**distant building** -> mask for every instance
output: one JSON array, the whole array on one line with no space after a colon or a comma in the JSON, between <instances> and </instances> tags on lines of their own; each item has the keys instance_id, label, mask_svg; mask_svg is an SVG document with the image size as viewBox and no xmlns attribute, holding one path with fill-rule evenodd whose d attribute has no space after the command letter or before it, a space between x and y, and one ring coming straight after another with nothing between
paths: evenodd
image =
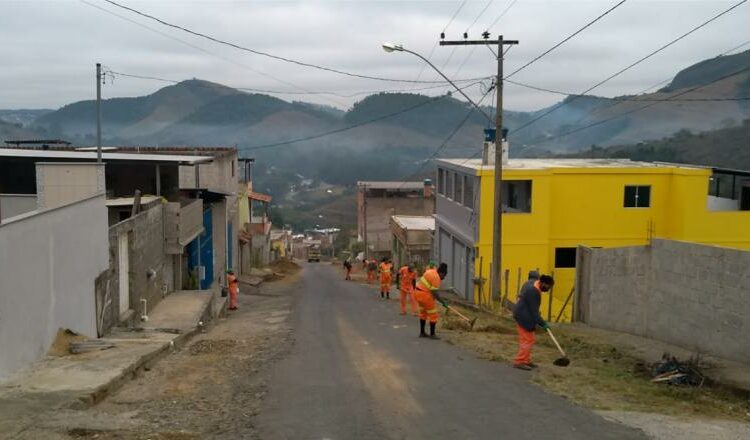
<instances>
[{"instance_id":1,"label":"distant building","mask_svg":"<svg viewBox=\"0 0 750 440\"><path fill-rule=\"evenodd\" d=\"M614 160L574 159L511 159L504 165L502 192L503 205L502 274L508 272L508 279L502 282L502 292L495 292L494 299L507 291L509 300L514 301L520 285L531 268L554 274L556 281L551 302L543 301L543 316L557 316L573 288L578 245L593 247L615 247L645 245L654 237L750 250L750 172L685 165ZM468 300L489 305L493 233L494 165L483 165L481 159L442 159L437 162L437 198L435 252L439 260L449 264L447 284L452 285ZM569 302L562 319L569 319L572 306Z\"/></svg>"},{"instance_id":2,"label":"distant building","mask_svg":"<svg viewBox=\"0 0 750 440\"><path fill-rule=\"evenodd\" d=\"M394 264L398 267L410 263L414 263L420 266L424 266L429 262L433 245L433 236L435 228L435 220L433 216L404 216L399 215L391 217L390 225L393 236L393 243L392 256Z\"/></svg>"},{"instance_id":3,"label":"distant building","mask_svg":"<svg viewBox=\"0 0 750 440\"><path fill-rule=\"evenodd\" d=\"M369 256L378 258L391 256L393 243L390 222L391 217L395 215L428 216L434 214L435 204L435 199L431 180L427 179L423 182L404 182L396 181L388 182L366 181L358 182L358 231L358 239L366 243Z\"/></svg>"}]
</instances>

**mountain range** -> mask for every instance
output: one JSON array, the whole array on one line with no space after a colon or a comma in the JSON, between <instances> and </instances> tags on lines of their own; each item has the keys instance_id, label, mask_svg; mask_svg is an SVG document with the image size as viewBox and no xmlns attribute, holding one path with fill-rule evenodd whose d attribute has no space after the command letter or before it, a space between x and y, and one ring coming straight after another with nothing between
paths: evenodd
<instances>
[{"instance_id":1,"label":"mountain range","mask_svg":"<svg viewBox=\"0 0 750 440\"><path fill-rule=\"evenodd\" d=\"M254 156L280 177L299 175L336 184L350 184L357 180L397 178L414 171L442 145L439 156L459 157L477 154L483 138L482 129L491 124L485 116L450 95L432 97L411 93L381 93L368 96L345 111L326 106L295 101L291 102L267 95L247 93L215 83L194 79L163 88L148 96L105 99L102 104L104 144L121 145L237 145L243 156ZM696 132L739 126L750 114L750 51L703 61L678 72L668 85L655 92L611 98L573 95L550 107L531 112L504 111L505 126L510 129L511 154L519 156L534 156L566 153L606 146L632 144L651 139L660 139L685 129ZM72 103L54 111L0 110L0 133L5 137L28 137L63 138L81 146L95 143L95 103L89 100ZM305 137L303 142L286 142Z\"/></svg>"}]
</instances>

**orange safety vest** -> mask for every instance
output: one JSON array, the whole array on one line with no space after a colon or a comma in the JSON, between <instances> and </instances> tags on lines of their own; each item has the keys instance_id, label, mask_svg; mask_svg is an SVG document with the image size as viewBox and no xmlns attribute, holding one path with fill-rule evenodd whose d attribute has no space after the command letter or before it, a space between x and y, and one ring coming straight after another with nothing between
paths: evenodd
<instances>
[{"instance_id":1,"label":"orange safety vest","mask_svg":"<svg viewBox=\"0 0 750 440\"><path fill-rule=\"evenodd\" d=\"M441 280L438 274L436 269L427 269L417 284L417 288L423 291L427 292L431 292L439 289L441 284Z\"/></svg>"},{"instance_id":2,"label":"orange safety vest","mask_svg":"<svg viewBox=\"0 0 750 440\"><path fill-rule=\"evenodd\" d=\"M408 290L412 287L412 283L416 278L417 275L416 272L409 272L408 266L404 266L399 270L400 280L400 288L404 290Z\"/></svg>"},{"instance_id":3,"label":"orange safety vest","mask_svg":"<svg viewBox=\"0 0 750 440\"><path fill-rule=\"evenodd\" d=\"M392 265L384 262L380 264L380 270L381 274L390 274L391 272Z\"/></svg>"}]
</instances>

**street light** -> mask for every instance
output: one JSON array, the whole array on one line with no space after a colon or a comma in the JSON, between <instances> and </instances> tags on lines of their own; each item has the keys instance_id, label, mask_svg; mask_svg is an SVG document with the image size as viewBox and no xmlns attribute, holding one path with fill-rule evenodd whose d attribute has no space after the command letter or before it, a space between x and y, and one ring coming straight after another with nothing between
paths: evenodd
<instances>
[{"instance_id":1,"label":"street light","mask_svg":"<svg viewBox=\"0 0 750 440\"><path fill-rule=\"evenodd\" d=\"M492 118L488 115L460 88L441 71L426 58L416 52L404 48L403 45L394 43L387 42L382 44L382 47L385 52L390 53L395 51L400 52L406 52L416 56L426 63L439 74L466 99L490 122L492 122Z\"/></svg>"}]
</instances>

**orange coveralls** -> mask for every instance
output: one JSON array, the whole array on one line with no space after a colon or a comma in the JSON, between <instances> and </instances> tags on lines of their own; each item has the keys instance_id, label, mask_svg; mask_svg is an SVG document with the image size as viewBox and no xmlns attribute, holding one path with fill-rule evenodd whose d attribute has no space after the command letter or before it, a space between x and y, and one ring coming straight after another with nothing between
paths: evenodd
<instances>
[{"instance_id":1,"label":"orange coveralls","mask_svg":"<svg viewBox=\"0 0 750 440\"><path fill-rule=\"evenodd\" d=\"M237 308L238 304L238 290L239 284L236 276L232 274L227 274L227 281L230 299L229 304L229 309L233 310Z\"/></svg>"},{"instance_id":2,"label":"orange coveralls","mask_svg":"<svg viewBox=\"0 0 750 440\"><path fill-rule=\"evenodd\" d=\"M427 320L431 323L438 323L438 311L435 299L432 293L433 290L438 290L441 284L441 280L436 269L432 268L427 270L418 282L415 292L416 301L418 302L420 315L419 316L421 320Z\"/></svg>"},{"instance_id":3,"label":"orange coveralls","mask_svg":"<svg viewBox=\"0 0 750 440\"><path fill-rule=\"evenodd\" d=\"M382 262L379 267L380 271L380 289L381 293L386 294L384 293L389 293L392 280L392 263Z\"/></svg>"},{"instance_id":4,"label":"orange coveralls","mask_svg":"<svg viewBox=\"0 0 750 440\"><path fill-rule=\"evenodd\" d=\"M406 314L406 305L407 297L410 298L412 314L416 316L417 315L418 305L415 296L413 284L414 280L416 280L417 275L416 271L409 271L409 266L404 266L399 269L399 281L401 314Z\"/></svg>"}]
</instances>

